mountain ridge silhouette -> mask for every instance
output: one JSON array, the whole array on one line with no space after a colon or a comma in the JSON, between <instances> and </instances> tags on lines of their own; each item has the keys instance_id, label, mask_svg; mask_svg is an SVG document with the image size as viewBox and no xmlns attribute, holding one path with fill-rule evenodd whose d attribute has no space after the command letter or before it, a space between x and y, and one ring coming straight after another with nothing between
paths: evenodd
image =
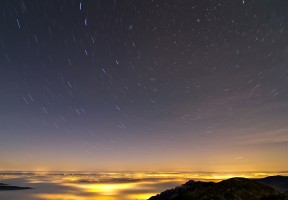
<instances>
[{"instance_id":1,"label":"mountain ridge silhouette","mask_svg":"<svg viewBox=\"0 0 288 200\"><path fill-rule=\"evenodd\" d=\"M182 185L177 187L160 193L155 196L150 197L148 200L288 200L288 190L284 190L288 187L288 177L282 176L272 176L260 179L251 179L239 177L236 177L221 181L220 183L195 181L191 180Z\"/></svg>"}]
</instances>

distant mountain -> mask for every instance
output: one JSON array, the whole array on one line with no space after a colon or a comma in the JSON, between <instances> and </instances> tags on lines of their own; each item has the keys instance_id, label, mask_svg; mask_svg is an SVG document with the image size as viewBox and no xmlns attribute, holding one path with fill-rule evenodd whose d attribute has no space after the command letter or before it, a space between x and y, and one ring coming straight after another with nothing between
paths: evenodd
<instances>
[{"instance_id":1,"label":"distant mountain","mask_svg":"<svg viewBox=\"0 0 288 200\"><path fill-rule=\"evenodd\" d=\"M254 180L243 178L231 178L218 183L208 182L201 182L189 181L183 185L177 187L173 189L165 191L153 197L149 198L149 200L288 200L288 193L282 193L271 187L258 182L259 180L256 181Z\"/></svg>"},{"instance_id":2,"label":"distant mountain","mask_svg":"<svg viewBox=\"0 0 288 200\"><path fill-rule=\"evenodd\" d=\"M256 179L257 182L267 185L274 188L275 189L281 192L283 192L288 191L288 177L286 176L271 176L264 178L260 179Z\"/></svg>"},{"instance_id":3,"label":"distant mountain","mask_svg":"<svg viewBox=\"0 0 288 200\"><path fill-rule=\"evenodd\" d=\"M23 187L15 186L11 186L6 184L0 183L0 191L14 190L18 190L33 189L29 187Z\"/></svg>"}]
</instances>

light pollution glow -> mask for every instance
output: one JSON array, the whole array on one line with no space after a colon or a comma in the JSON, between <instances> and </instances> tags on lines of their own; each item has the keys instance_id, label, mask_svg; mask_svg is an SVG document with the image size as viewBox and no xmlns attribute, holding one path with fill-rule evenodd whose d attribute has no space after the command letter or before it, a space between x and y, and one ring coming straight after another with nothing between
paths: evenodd
<instances>
[{"instance_id":1,"label":"light pollution glow","mask_svg":"<svg viewBox=\"0 0 288 200\"><path fill-rule=\"evenodd\" d=\"M28 200L83 199L120 200L145 199L151 195L183 183L189 179L217 181L235 176L250 177L260 177L277 174L285 174L288 166L287 154L288 150L288 58L287 54L288 14L285 1L232 1L228 3L193 1L130 1L112 0L84 1L80 0L44 1L2 0L0 4L2 8L0 46L0 171L37 171L37 173L6 173L0 176L1 181L11 183L19 179L21 185L25 183L39 189L20 192L16 194L0 193L0 199L24 199L27 195L17 196L23 192L30 194ZM57 170L98 172L119 171L115 173L84 173L68 175L50 173ZM159 173L145 173L149 171Z\"/></svg>"},{"instance_id":2,"label":"light pollution glow","mask_svg":"<svg viewBox=\"0 0 288 200\"><path fill-rule=\"evenodd\" d=\"M155 173L151 172L122 172L124 173L114 172L100 173L96 174L85 172L71 173L64 174L53 172L6 172L2 172L0 178L1 182L16 184L20 184L12 180L22 180L21 185L27 185L36 189L26 191L29 195L25 194L29 200L53 200L57 199L66 200L93 200L96 198L99 200L136 200L134 199L145 200L154 195L162 191L182 184L189 180L213 181L215 182L232 177L240 176L250 178L259 178L271 175L279 174L279 172L270 173L268 172L245 172L223 173L202 172L198 173L178 172L159 172ZM20 192L10 194L9 199L16 200L21 194L21 190ZM0 198L5 198L4 194L9 194L9 192L0 193ZM287 176L288 172L282 172L280 173Z\"/></svg>"}]
</instances>

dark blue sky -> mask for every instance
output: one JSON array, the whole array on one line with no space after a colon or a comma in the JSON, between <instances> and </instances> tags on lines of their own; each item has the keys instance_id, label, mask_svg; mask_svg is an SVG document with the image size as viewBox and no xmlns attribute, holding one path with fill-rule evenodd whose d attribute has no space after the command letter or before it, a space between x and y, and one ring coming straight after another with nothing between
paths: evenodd
<instances>
[{"instance_id":1,"label":"dark blue sky","mask_svg":"<svg viewBox=\"0 0 288 200\"><path fill-rule=\"evenodd\" d=\"M285 0L246 1L238 0L201 1L175 0L147 0L143 1L129 0L97 0L91 1L67 0L49 1L1 0L0 6L0 170L150 170L284 170L288 163L284 160L288 139L288 45L288 16L287 12L288 4Z\"/></svg>"}]
</instances>

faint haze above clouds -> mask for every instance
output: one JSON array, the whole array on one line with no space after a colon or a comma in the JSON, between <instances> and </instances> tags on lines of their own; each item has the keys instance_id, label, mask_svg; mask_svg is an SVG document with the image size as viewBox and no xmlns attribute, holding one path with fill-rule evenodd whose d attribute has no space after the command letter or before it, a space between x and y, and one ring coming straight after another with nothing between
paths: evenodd
<instances>
[{"instance_id":1,"label":"faint haze above clouds","mask_svg":"<svg viewBox=\"0 0 288 200\"><path fill-rule=\"evenodd\" d=\"M37 170L142 171L277 171L286 170L288 163L287 157L288 85L287 57L288 53L288 26L287 1L260 1L225 0L213 1L175 1L147 0L143 1L119 0L73 0L55 1L1 0L0 5L0 142L0 170Z\"/></svg>"}]
</instances>

